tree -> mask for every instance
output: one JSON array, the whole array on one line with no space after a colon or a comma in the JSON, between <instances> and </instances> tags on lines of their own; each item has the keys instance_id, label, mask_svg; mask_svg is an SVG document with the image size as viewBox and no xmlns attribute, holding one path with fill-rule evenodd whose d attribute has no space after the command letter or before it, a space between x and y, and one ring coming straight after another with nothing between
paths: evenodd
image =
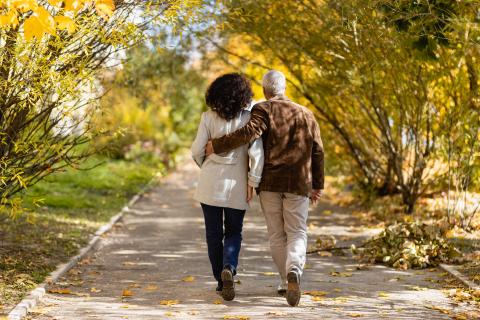
<instances>
[{"instance_id":1,"label":"tree","mask_svg":"<svg viewBox=\"0 0 480 320\"><path fill-rule=\"evenodd\" d=\"M418 40L418 35L410 32L399 32L396 22L385 9L385 1L309 1L224 1L215 12L216 25L213 33L208 33L206 39L213 43L225 60L243 70L246 62L258 68L280 66L286 70L297 95L316 111L320 121L333 131L337 152L335 156L343 157L346 170L353 172L359 185L365 190L373 191L379 195L401 193L407 212L412 212L416 201L422 194L433 191L444 168L436 165L439 158L440 137L445 133L436 116L448 99L432 93L445 91L441 86L446 84L436 80L454 71L465 75L466 70L453 67L457 58L455 49L435 53L442 56L437 60L429 60L411 49L411 44ZM450 24L451 30L443 30L451 35L459 34L464 26L473 23L473 16L465 14ZM237 43L249 44L250 50L246 52L235 52ZM469 82L461 82L456 89L466 86ZM456 91L457 96L465 97L463 91ZM404 1L391 1L396 4Z\"/></svg>"},{"instance_id":2,"label":"tree","mask_svg":"<svg viewBox=\"0 0 480 320\"><path fill-rule=\"evenodd\" d=\"M106 0L88 1L84 0L66 1L18 1L1 1L0 32L1 43L0 50L0 85L2 89L0 95L0 200L2 206L9 205L15 208L16 202L12 197L20 191L67 165L75 165L92 152L87 148L77 148L92 139L90 132L91 125L89 120L99 94L97 86L96 77L100 72L114 63L124 49L142 41L146 35L144 31L150 23L174 20L180 9L189 5L189 1L118 1Z\"/></svg>"}]
</instances>

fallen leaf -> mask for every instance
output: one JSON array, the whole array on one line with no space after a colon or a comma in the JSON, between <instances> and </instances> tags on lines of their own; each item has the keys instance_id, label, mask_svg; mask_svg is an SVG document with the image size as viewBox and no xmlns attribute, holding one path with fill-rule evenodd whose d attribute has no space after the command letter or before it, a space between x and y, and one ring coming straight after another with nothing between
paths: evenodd
<instances>
[{"instance_id":1,"label":"fallen leaf","mask_svg":"<svg viewBox=\"0 0 480 320\"><path fill-rule=\"evenodd\" d=\"M333 254L331 252L327 251L319 251L318 254L319 256L324 257L332 257Z\"/></svg>"},{"instance_id":2,"label":"fallen leaf","mask_svg":"<svg viewBox=\"0 0 480 320\"><path fill-rule=\"evenodd\" d=\"M131 290L125 289L122 292L122 297L129 297L133 296L133 292Z\"/></svg>"},{"instance_id":3,"label":"fallen leaf","mask_svg":"<svg viewBox=\"0 0 480 320\"><path fill-rule=\"evenodd\" d=\"M213 303L217 305L219 305L223 303L221 299L216 299Z\"/></svg>"},{"instance_id":4,"label":"fallen leaf","mask_svg":"<svg viewBox=\"0 0 480 320\"><path fill-rule=\"evenodd\" d=\"M331 215L332 213L332 211L330 210L324 210L323 213L325 215Z\"/></svg>"},{"instance_id":5,"label":"fallen leaf","mask_svg":"<svg viewBox=\"0 0 480 320\"><path fill-rule=\"evenodd\" d=\"M175 305L179 303L179 300L161 300L160 303L160 305L164 305L169 306Z\"/></svg>"},{"instance_id":6,"label":"fallen leaf","mask_svg":"<svg viewBox=\"0 0 480 320\"><path fill-rule=\"evenodd\" d=\"M313 290L315 291L305 291L304 294L312 296L324 296L328 294L328 292L324 291L317 291Z\"/></svg>"},{"instance_id":7,"label":"fallen leaf","mask_svg":"<svg viewBox=\"0 0 480 320\"><path fill-rule=\"evenodd\" d=\"M268 276L275 276L278 274L275 272L264 272L263 275Z\"/></svg>"},{"instance_id":8,"label":"fallen leaf","mask_svg":"<svg viewBox=\"0 0 480 320\"><path fill-rule=\"evenodd\" d=\"M182 281L185 282L193 282L195 281L195 277L191 276L187 276L183 278Z\"/></svg>"},{"instance_id":9,"label":"fallen leaf","mask_svg":"<svg viewBox=\"0 0 480 320\"><path fill-rule=\"evenodd\" d=\"M334 271L330 272L331 277L332 276L339 277L352 277L352 273L348 272L341 272Z\"/></svg>"},{"instance_id":10,"label":"fallen leaf","mask_svg":"<svg viewBox=\"0 0 480 320\"><path fill-rule=\"evenodd\" d=\"M223 319L236 320L249 320L250 318L251 317L240 315L224 315Z\"/></svg>"},{"instance_id":11,"label":"fallen leaf","mask_svg":"<svg viewBox=\"0 0 480 320\"><path fill-rule=\"evenodd\" d=\"M379 292L378 295L379 298L387 298L391 295L385 292Z\"/></svg>"},{"instance_id":12,"label":"fallen leaf","mask_svg":"<svg viewBox=\"0 0 480 320\"><path fill-rule=\"evenodd\" d=\"M365 315L358 313L350 313L346 315L349 315L347 316L354 318L362 317Z\"/></svg>"},{"instance_id":13,"label":"fallen leaf","mask_svg":"<svg viewBox=\"0 0 480 320\"><path fill-rule=\"evenodd\" d=\"M93 286L90 290L90 292L95 293L101 292L102 290L101 289L97 289L94 287Z\"/></svg>"},{"instance_id":14,"label":"fallen leaf","mask_svg":"<svg viewBox=\"0 0 480 320\"><path fill-rule=\"evenodd\" d=\"M49 293L64 294L72 294L71 290L67 288L53 288L48 290Z\"/></svg>"}]
</instances>

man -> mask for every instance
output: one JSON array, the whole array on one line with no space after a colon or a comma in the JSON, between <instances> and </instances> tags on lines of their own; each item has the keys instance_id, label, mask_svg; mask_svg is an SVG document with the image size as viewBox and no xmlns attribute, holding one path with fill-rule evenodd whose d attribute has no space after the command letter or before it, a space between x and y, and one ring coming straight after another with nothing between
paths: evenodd
<instances>
[{"instance_id":1,"label":"man","mask_svg":"<svg viewBox=\"0 0 480 320\"><path fill-rule=\"evenodd\" d=\"M309 195L313 203L318 200L324 187L324 154L319 127L312 112L288 99L285 95L286 85L286 78L280 71L271 70L263 77L263 91L267 101L259 103L253 107L250 120L244 127L232 133L209 142L207 146L207 154L214 153L220 154L248 143L261 136L264 144L265 161L261 182L257 190L266 221L272 257L278 269L282 281L278 289L279 293L286 294L287 303L292 306L297 306L301 298L300 281L306 258L307 234L307 222L309 202Z\"/></svg>"}]
</instances>

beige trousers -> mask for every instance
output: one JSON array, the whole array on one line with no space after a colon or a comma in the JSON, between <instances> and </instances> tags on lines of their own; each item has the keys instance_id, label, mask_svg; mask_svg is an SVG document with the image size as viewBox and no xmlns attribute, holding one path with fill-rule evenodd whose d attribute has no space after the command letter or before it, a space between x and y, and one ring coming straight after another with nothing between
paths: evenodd
<instances>
[{"instance_id":1,"label":"beige trousers","mask_svg":"<svg viewBox=\"0 0 480 320\"><path fill-rule=\"evenodd\" d=\"M287 193L268 192L262 191L259 196L261 205L266 221L272 257L277 267L282 280L286 282L286 275L290 269L295 268L302 274L306 259L307 239L307 224L309 201L308 197Z\"/></svg>"}]
</instances>

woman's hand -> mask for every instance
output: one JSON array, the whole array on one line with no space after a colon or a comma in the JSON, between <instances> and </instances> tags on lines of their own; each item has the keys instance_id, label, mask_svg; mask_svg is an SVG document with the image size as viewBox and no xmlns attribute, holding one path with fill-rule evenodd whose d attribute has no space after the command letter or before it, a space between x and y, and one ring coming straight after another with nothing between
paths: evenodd
<instances>
[{"instance_id":1,"label":"woman's hand","mask_svg":"<svg viewBox=\"0 0 480 320\"><path fill-rule=\"evenodd\" d=\"M252 186L248 185L247 190L247 198L246 200L248 204L252 199L253 197L253 190L254 188Z\"/></svg>"}]
</instances>

